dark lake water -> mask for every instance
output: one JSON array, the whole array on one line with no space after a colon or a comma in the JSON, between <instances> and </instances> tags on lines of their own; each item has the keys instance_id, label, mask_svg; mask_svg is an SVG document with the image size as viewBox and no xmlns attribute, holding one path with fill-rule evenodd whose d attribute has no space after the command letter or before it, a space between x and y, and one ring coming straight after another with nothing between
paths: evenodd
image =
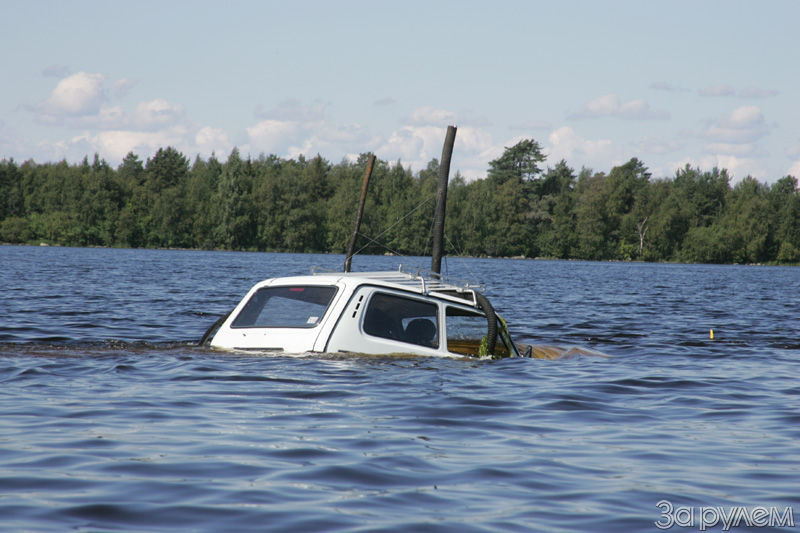
<instances>
[{"instance_id":1,"label":"dark lake water","mask_svg":"<svg viewBox=\"0 0 800 533\"><path fill-rule=\"evenodd\" d=\"M488 361L455 359L231 354L193 345L211 323L234 305L255 281L272 276L308 273L312 264L339 270L343 256L0 246L0 531L656 531L696 531L727 513L740 513L731 531L755 530L754 510L765 508L781 531L800 528L800 268L639 264L449 258L446 264L451 277L484 280L489 296L519 342L596 350L610 356ZM427 258L356 257L353 270L430 266Z\"/></svg>"}]
</instances>

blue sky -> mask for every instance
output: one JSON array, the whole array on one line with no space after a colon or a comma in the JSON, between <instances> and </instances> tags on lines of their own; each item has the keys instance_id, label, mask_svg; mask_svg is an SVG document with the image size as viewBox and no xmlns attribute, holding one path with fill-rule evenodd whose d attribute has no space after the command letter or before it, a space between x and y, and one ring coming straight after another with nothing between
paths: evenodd
<instances>
[{"instance_id":1,"label":"blue sky","mask_svg":"<svg viewBox=\"0 0 800 533\"><path fill-rule=\"evenodd\" d=\"M571 167L605 171L636 156L658 177L670 177L686 163L708 171L715 166L730 170L734 183L749 174L768 184L788 174L800 175L800 1L482 1L182 1L50 1L0 0L0 159L77 162L96 152L115 167L130 150L146 161L159 147L174 146L190 158L215 156L224 161L235 146L244 155L321 156L334 163L368 152L418 171L441 152L446 126L459 126L451 168L471 179L484 177L490 161L521 139L532 138L542 144L550 167L564 158Z\"/></svg>"}]
</instances>

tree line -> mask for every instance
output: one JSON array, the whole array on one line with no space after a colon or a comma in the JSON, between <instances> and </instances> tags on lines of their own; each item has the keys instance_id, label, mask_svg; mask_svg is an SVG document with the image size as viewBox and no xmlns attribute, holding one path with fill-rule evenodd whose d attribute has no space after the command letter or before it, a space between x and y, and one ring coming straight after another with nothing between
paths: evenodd
<instances>
[{"instance_id":1,"label":"tree line","mask_svg":"<svg viewBox=\"0 0 800 533\"><path fill-rule=\"evenodd\" d=\"M445 232L449 255L544 257L566 259L669 261L712 263L800 263L800 196L797 178L787 175L769 186L749 176L732 186L726 169L703 170L686 165L671 177L655 179L637 157L606 172L570 168L564 160L546 169L541 145L529 138L511 147L489 165L486 178L468 182L457 173L450 181ZM96 155L77 164L0 161L0 241L8 243L41 243L76 246L146 247L344 253L351 232L368 154L335 165L321 157L286 159L274 155L243 158L235 148L223 164L215 157L190 161L176 149L167 146L145 161L130 152L116 169ZM377 160L373 171L358 247L362 253L428 255L439 161L433 160L417 174L397 163Z\"/></svg>"}]
</instances>

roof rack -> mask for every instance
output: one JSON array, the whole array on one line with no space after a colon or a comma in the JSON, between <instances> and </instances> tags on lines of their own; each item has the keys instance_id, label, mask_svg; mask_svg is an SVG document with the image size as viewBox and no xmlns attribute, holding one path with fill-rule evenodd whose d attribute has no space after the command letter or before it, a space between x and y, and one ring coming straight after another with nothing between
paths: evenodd
<instances>
[{"instance_id":1,"label":"roof rack","mask_svg":"<svg viewBox=\"0 0 800 533\"><path fill-rule=\"evenodd\" d=\"M478 290L485 291L485 285L468 281L443 279L434 276L429 272L404 270L402 263L396 271L351 272L345 273L332 271L318 267L312 267L311 271L313 275L324 274L336 274L348 277L361 277L398 285L404 287L414 289L424 294L428 294L432 292L462 292Z\"/></svg>"}]
</instances>

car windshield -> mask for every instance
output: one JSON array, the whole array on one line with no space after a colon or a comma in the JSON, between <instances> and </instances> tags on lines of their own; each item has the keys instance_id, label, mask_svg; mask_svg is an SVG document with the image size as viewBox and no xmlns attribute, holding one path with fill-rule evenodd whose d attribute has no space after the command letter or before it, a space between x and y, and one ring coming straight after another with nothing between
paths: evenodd
<instances>
[{"instance_id":1,"label":"car windshield","mask_svg":"<svg viewBox=\"0 0 800 533\"><path fill-rule=\"evenodd\" d=\"M279 286L279 287L263 287L253 294L231 325L232 328L249 328L260 327L311 328L316 326L324 315L336 292L336 287L328 286Z\"/></svg>"}]
</instances>

